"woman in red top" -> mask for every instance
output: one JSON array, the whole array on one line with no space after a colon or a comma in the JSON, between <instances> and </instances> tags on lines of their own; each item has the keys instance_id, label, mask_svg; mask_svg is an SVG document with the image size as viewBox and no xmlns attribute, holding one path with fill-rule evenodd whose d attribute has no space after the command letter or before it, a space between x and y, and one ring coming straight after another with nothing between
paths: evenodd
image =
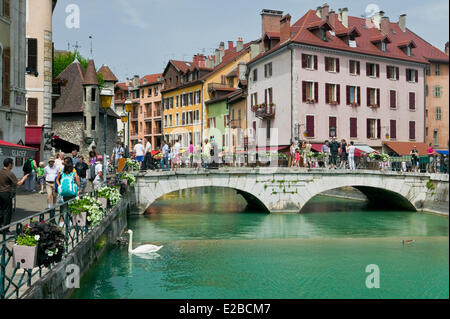
<instances>
[{"instance_id":1,"label":"woman in red top","mask_svg":"<svg viewBox=\"0 0 450 319\"><path fill-rule=\"evenodd\" d=\"M429 143L429 146L427 150L428 159L426 167L426 171L427 173L431 173L434 172L434 150L431 143Z\"/></svg>"}]
</instances>

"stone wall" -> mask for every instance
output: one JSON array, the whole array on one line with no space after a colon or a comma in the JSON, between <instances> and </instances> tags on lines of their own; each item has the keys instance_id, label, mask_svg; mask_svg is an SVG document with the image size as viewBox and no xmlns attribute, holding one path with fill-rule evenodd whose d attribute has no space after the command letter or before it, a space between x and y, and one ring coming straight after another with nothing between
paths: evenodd
<instances>
[{"instance_id":1,"label":"stone wall","mask_svg":"<svg viewBox=\"0 0 450 319\"><path fill-rule=\"evenodd\" d=\"M102 223L84 238L56 267L33 285L32 288L21 298L28 299L59 299L68 298L75 288L68 288L66 285L67 271L69 265L75 265L79 267L80 271L80 279L89 268L93 264L101 257L107 248L115 243L118 237L122 235L127 225L127 213L129 209L129 203L128 198L124 196L121 201L102 222Z\"/></svg>"},{"instance_id":2,"label":"stone wall","mask_svg":"<svg viewBox=\"0 0 450 319\"><path fill-rule=\"evenodd\" d=\"M62 139L77 145L80 147L80 152L87 160L88 156L90 143L86 143L84 139L84 125L81 113L71 114L53 115L53 132ZM115 118L108 116L107 131L107 155L111 155L114 146L117 139L117 123ZM98 122L99 124L92 137L93 137L99 154L103 154L104 150L104 130L103 114L100 113Z\"/></svg>"}]
</instances>

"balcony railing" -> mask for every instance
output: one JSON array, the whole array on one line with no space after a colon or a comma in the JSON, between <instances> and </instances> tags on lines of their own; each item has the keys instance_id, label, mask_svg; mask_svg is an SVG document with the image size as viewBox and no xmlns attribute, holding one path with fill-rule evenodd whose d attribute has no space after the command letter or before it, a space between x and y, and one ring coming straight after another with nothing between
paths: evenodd
<instances>
[{"instance_id":1,"label":"balcony railing","mask_svg":"<svg viewBox=\"0 0 450 319\"><path fill-rule=\"evenodd\" d=\"M233 87L232 85L225 83L227 84L219 83L209 83L208 86L208 91L213 90L228 89Z\"/></svg>"},{"instance_id":2,"label":"balcony railing","mask_svg":"<svg viewBox=\"0 0 450 319\"><path fill-rule=\"evenodd\" d=\"M275 105L265 105L267 106L262 106L257 108L255 111L255 116L262 119L273 118L275 117Z\"/></svg>"},{"instance_id":3,"label":"balcony railing","mask_svg":"<svg viewBox=\"0 0 450 319\"><path fill-rule=\"evenodd\" d=\"M229 124L230 128L234 129L239 128L241 128L241 120L239 119L233 119L235 120L231 120Z\"/></svg>"},{"instance_id":4,"label":"balcony railing","mask_svg":"<svg viewBox=\"0 0 450 319\"><path fill-rule=\"evenodd\" d=\"M136 113L131 113L131 117L130 115L131 120L138 120L138 114Z\"/></svg>"},{"instance_id":5,"label":"balcony railing","mask_svg":"<svg viewBox=\"0 0 450 319\"><path fill-rule=\"evenodd\" d=\"M153 117L161 117L162 112L161 111L160 109L153 112Z\"/></svg>"},{"instance_id":6,"label":"balcony railing","mask_svg":"<svg viewBox=\"0 0 450 319\"><path fill-rule=\"evenodd\" d=\"M161 127L155 127L157 128L153 128L152 133L155 135L160 135L161 133Z\"/></svg>"}]
</instances>

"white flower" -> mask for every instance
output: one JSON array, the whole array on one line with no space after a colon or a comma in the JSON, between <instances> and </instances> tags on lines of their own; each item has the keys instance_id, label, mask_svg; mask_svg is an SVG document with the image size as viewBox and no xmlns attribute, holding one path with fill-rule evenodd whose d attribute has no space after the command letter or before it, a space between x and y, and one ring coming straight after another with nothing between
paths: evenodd
<instances>
[{"instance_id":1,"label":"white flower","mask_svg":"<svg viewBox=\"0 0 450 319\"><path fill-rule=\"evenodd\" d=\"M39 241L40 237L39 235L35 235L34 238L36 241Z\"/></svg>"}]
</instances>

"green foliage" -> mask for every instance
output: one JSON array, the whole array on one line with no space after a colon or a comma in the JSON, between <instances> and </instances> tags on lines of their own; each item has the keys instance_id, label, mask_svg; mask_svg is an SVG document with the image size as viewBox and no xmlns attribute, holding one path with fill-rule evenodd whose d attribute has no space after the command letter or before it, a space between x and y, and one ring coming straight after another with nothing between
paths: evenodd
<instances>
[{"instance_id":1,"label":"green foliage","mask_svg":"<svg viewBox=\"0 0 450 319\"><path fill-rule=\"evenodd\" d=\"M426 184L427 189L432 191L435 190L435 185L430 181L432 180L428 180Z\"/></svg>"},{"instance_id":2,"label":"green foliage","mask_svg":"<svg viewBox=\"0 0 450 319\"><path fill-rule=\"evenodd\" d=\"M102 187L104 188L100 188L97 193L97 196L101 198L105 198L109 200L111 205L114 206L118 204L121 198L120 191L115 187Z\"/></svg>"},{"instance_id":3,"label":"green foliage","mask_svg":"<svg viewBox=\"0 0 450 319\"><path fill-rule=\"evenodd\" d=\"M37 245L40 238L40 236L38 235L30 235L28 229L25 229L25 231L23 235L19 235L17 238L17 245L24 246L34 247Z\"/></svg>"}]
</instances>

